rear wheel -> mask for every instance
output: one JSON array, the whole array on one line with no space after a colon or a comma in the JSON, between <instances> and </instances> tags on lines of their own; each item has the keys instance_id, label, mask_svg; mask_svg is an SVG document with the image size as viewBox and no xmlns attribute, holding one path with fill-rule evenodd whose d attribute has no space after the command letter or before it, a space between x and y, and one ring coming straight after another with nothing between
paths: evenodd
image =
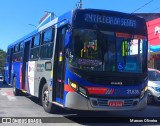
<instances>
[{"instance_id":1,"label":"rear wheel","mask_svg":"<svg viewBox=\"0 0 160 126\"><path fill-rule=\"evenodd\" d=\"M13 80L13 93L15 96L19 96L20 95L20 91L16 88L16 77L14 77Z\"/></svg>"},{"instance_id":2,"label":"rear wheel","mask_svg":"<svg viewBox=\"0 0 160 126\"><path fill-rule=\"evenodd\" d=\"M153 104L155 102L154 97L150 91L148 91L147 103L149 104Z\"/></svg>"},{"instance_id":3,"label":"rear wheel","mask_svg":"<svg viewBox=\"0 0 160 126\"><path fill-rule=\"evenodd\" d=\"M42 93L42 98L41 96L42 105L45 111L49 113L53 113L56 112L56 106L53 104L49 102L49 93L47 83L43 86Z\"/></svg>"}]
</instances>

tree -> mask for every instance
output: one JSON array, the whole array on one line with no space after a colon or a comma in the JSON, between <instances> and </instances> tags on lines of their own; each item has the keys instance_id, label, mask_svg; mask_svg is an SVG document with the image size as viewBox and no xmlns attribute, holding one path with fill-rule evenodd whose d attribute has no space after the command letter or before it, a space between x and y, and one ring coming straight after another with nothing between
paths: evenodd
<instances>
[{"instance_id":1,"label":"tree","mask_svg":"<svg viewBox=\"0 0 160 126\"><path fill-rule=\"evenodd\" d=\"M1 49L0 50L0 73L2 73L4 69L5 65L6 57L6 52Z\"/></svg>"}]
</instances>

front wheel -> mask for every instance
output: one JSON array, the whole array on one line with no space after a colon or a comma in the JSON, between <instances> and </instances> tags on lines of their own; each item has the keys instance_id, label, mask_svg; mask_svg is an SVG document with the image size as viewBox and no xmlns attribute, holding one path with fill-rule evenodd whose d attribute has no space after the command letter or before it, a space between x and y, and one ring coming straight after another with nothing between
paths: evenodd
<instances>
[{"instance_id":1,"label":"front wheel","mask_svg":"<svg viewBox=\"0 0 160 126\"><path fill-rule=\"evenodd\" d=\"M42 98L41 96L42 105L45 111L49 113L53 113L56 112L56 106L49 102L49 93L47 83L43 86L42 93Z\"/></svg>"}]
</instances>

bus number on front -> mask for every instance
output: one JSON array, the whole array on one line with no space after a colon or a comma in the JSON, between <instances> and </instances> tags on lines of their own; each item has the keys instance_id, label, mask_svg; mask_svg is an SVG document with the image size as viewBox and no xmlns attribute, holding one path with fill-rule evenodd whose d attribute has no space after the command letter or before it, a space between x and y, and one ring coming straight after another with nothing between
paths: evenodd
<instances>
[{"instance_id":1,"label":"bus number on front","mask_svg":"<svg viewBox=\"0 0 160 126\"><path fill-rule=\"evenodd\" d=\"M128 89L127 92L127 94L139 94L139 90L133 89Z\"/></svg>"}]
</instances>

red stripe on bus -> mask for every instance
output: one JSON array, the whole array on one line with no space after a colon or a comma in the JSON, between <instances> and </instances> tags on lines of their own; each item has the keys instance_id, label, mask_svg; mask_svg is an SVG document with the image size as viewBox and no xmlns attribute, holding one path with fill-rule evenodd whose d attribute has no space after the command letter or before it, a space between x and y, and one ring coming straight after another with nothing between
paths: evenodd
<instances>
[{"instance_id":1,"label":"red stripe on bus","mask_svg":"<svg viewBox=\"0 0 160 126\"><path fill-rule=\"evenodd\" d=\"M64 87L64 91L69 92L76 92L67 84L65 84Z\"/></svg>"},{"instance_id":2,"label":"red stripe on bus","mask_svg":"<svg viewBox=\"0 0 160 126\"><path fill-rule=\"evenodd\" d=\"M20 64L20 73L19 71L20 75L20 89L22 89L22 64Z\"/></svg>"},{"instance_id":3,"label":"red stripe on bus","mask_svg":"<svg viewBox=\"0 0 160 126\"><path fill-rule=\"evenodd\" d=\"M113 94L114 93L114 89L113 88L110 94Z\"/></svg>"},{"instance_id":4,"label":"red stripe on bus","mask_svg":"<svg viewBox=\"0 0 160 126\"><path fill-rule=\"evenodd\" d=\"M89 94L106 94L106 93L108 90L108 88L96 87L90 87L86 86L87 89Z\"/></svg>"}]
</instances>

